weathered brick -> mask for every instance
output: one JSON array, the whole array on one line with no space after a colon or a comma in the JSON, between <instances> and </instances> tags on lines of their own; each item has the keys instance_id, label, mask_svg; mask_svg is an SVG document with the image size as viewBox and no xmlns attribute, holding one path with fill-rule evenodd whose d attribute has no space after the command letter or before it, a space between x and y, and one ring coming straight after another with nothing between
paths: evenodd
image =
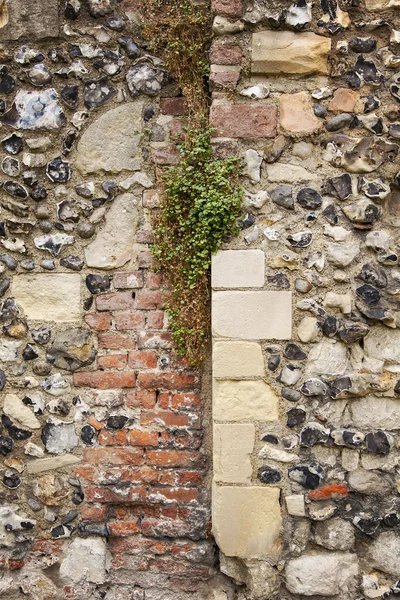
<instances>
[{"instance_id":1,"label":"weathered brick","mask_svg":"<svg viewBox=\"0 0 400 600\"><path fill-rule=\"evenodd\" d=\"M136 295L136 307L139 309L148 310L161 309L164 304L164 295L161 291L145 290L139 290Z\"/></svg>"},{"instance_id":2,"label":"weathered brick","mask_svg":"<svg viewBox=\"0 0 400 600\"><path fill-rule=\"evenodd\" d=\"M133 271L131 272L121 272L114 274L113 278L113 282L115 289L138 289L143 287L143 271Z\"/></svg>"},{"instance_id":3,"label":"weathered brick","mask_svg":"<svg viewBox=\"0 0 400 600\"><path fill-rule=\"evenodd\" d=\"M158 444L159 436L158 432L154 431L146 431L137 429L133 429L129 431L128 436L129 444L135 446L151 446L156 447Z\"/></svg>"},{"instance_id":4,"label":"weathered brick","mask_svg":"<svg viewBox=\"0 0 400 600\"><path fill-rule=\"evenodd\" d=\"M100 369L110 369L114 368L117 369L121 369L127 366L128 354L124 353L125 354L112 354L100 356L97 356L97 364Z\"/></svg>"},{"instance_id":5,"label":"weathered brick","mask_svg":"<svg viewBox=\"0 0 400 600\"><path fill-rule=\"evenodd\" d=\"M156 401L157 397L155 391L145 390L136 390L136 391L127 392L126 405L131 408L134 407L152 408L156 405Z\"/></svg>"},{"instance_id":6,"label":"weathered brick","mask_svg":"<svg viewBox=\"0 0 400 600\"><path fill-rule=\"evenodd\" d=\"M155 351L148 350L146 351L134 351L129 353L129 366L134 369L153 369L157 367L157 355Z\"/></svg>"},{"instance_id":7,"label":"weathered brick","mask_svg":"<svg viewBox=\"0 0 400 600\"><path fill-rule=\"evenodd\" d=\"M243 11L243 0L212 0L212 12L226 17L235 18L241 18Z\"/></svg>"},{"instance_id":8,"label":"weathered brick","mask_svg":"<svg viewBox=\"0 0 400 600\"><path fill-rule=\"evenodd\" d=\"M150 290L155 290L161 288L163 284L163 275L160 273L148 272L146 275L146 288Z\"/></svg>"},{"instance_id":9,"label":"weathered brick","mask_svg":"<svg viewBox=\"0 0 400 600\"><path fill-rule=\"evenodd\" d=\"M152 255L150 251L141 251L138 256L138 266L143 269L146 268L150 268L152 264L153 260Z\"/></svg>"},{"instance_id":10,"label":"weathered brick","mask_svg":"<svg viewBox=\"0 0 400 600\"><path fill-rule=\"evenodd\" d=\"M161 98L160 103L161 113L166 115L177 116L183 116L187 114L188 110L187 103L183 97L176 97L174 98Z\"/></svg>"},{"instance_id":11,"label":"weathered brick","mask_svg":"<svg viewBox=\"0 0 400 600\"><path fill-rule=\"evenodd\" d=\"M142 201L143 207L151 209L158 208L160 205L160 197L157 191L155 190L146 190L143 192L143 196Z\"/></svg>"},{"instance_id":12,"label":"weathered brick","mask_svg":"<svg viewBox=\"0 0 400 600\"><path fill-rule=\"evenodd\" d=\"M123 448L113 448L86 448L83 452L83 460L90 464L103 466L104 465L132 465L139 466L143 463L144 457L144 452L142 448L131 447Z\"/></svg>"},{"instance_id":13,"label":"weathered brick","mask_svg":"<svg viewBox=\"0 0 400 600\"><path fill-rule=\"evenodd\" d=\"M164 327L165 313L164 311L151 311L148 315L147 320L147 324L146 324L149 329L161 329Z\"/></svg>"},{"instance_id":14,"label":"weathered brick","mask_svg":"<svg viewBox=\"0 0 400 600\"><path fill-rule=\"evenodd\" d=\"M98 437L98 444L106 446L126 446L128 442L128 431L126 430L112 431L103 429L100 433Z\"/></svg>"},{"instance_id":15,"label":"weathered brick","mask_svg":"<svg viewBox=\"0 0 400 600\"><path fill-rule=\"evenodd\" d=\"M120 333L108 332L110 333L99 334L98 338L99 344L101 348L113 350L128 349L136 349L137 345L136 341L132 337L119 334Z\"/></svg>"},{"instance_id":16,"label":"weathered brick","mask_svg":"<svg viewBox=\"0 0 400 600\"><path fill-rule=\"evenodd\" d=\"M156 425L174 428L179 427L195 427L198 417L189 417L183 414L175 413L171 411L141 411L141 424L144 426Z\"/></svg>"},{"instance_id":17,"label":"weathered brick","mask_svg":"<svg viewBox=\"0 0 400 600\"><path fill-rule=\"evenodd\" d=\"M87 387L101 389L126 388L135 387L136 379L135 373L130 371L128 372L112 372L95 371L91 372L84 372L74 373L74 385L81 387Z\"/></svg>"},{"instance_id":18,"label":"weathered brick","mask_svg":"<svg viewBox=\"0 0 400 600\"><path fill-rule=\"evenodd\" d=\"M240 64L242 57L242 50L240 46L224 45L218 43L214 43L211 49L210 56L210 62L219 65L235 65Z\"/></svg>"},{"instance_id":19,"label":"weathered brick","mask_svg":"<svg viewBox=\"0 0 400 600\"><path fill-rule=\"evenodd\" d=\"M155 450L153 451L148 451L146 455L146 461L148 465L171 467L182 467L200 465L204 463L204 456L198 452L194 452L171 450Z\"/></svg>"},{"instance_id":20,"label":"weathered brick","mask_svg":"<svg viewBox=\"0 0 400 600\"><path fill-rule=\"evenodd\" d=\"M111 326L111 314L107 313L94 313L90 314L85 314L85 322L93 329L97 331L107 331Z\"/></svg>"},{"instance_id":21,"label":"weathered brick","mask_svg":"<svg viewBox=\"0 0 400 600\"><path fill-rule=\"evenodd\" d=\"M143 230L139 230L136 234L136 239L137 243L144 244L151 244L154 242L154 238L152 230L142 229Z\"/></svg>"},{"instance_id":22,"label":"weathered brick","mask_svg":"<svg viewBox=\"0 0 400 600\"><path fill-rule=\"evenodd\" d=\"M195 387L198 387L200 381L197 374L189 372L185 372L183 373L140 373L138 377L138 383L140 387L150 389L161 389L182 391L186 390L190 390Z\"/></svg>"},{"instance_id":23,"label":"weathered brick","mask_svg":"<svg viewBox=\"0 0 400 600\"><path fill-rule=\"evenodd\" d=\"M123 502L121 503L144 501L146 491L142 488L132 488L100 487L88 487L86 490L86 498L88 502L107 503L114 503Z\"/></svg>"},{"instance_id":24,"label":"weathered brick","mask_svg":"<svg viewBox=\"0 0 400 600\"><path fill-rule=\"evenodd\" d=\"M113 522L108 523L108 527L111 536L118 537L122 537L129 536L133 534L138 533L140 529L137 522L121 522L117 523Z\"/></svg>"},{"instance_id":25,"label":"weathered brick","mask_svg":"<svg viewBox=\"0 0 400 600\"><path fill-rule=\"evenodd\" d=\"M172 333L168 332L161 332L159 331L153 332L147 331L149 332L140 332L138 336L138 347L141 349L145 348L150 349L169 349L173 347ZM154 313L150 313L150 315Z\"/></svg>"},{"instance_id":26,"label":"weathered brick","mask_svg":"<svg viewBox=\"0 0 400 600\"><path fill-rule=\"evenodd\" d=\"M183 504L191 502L198 499L199 493L197 489L189 488L181 488L178 487L174 488L153 488L147 491L147 499L150 501L154 501L154 497L157 497L157 500L162 502L164 500L160 499L163 497L167 500L172 500Z\"/></svg>"},{"instance_id":27,"label":"weathered brick","mask_svg":"<svg viewBox=\"0 0 400 600\"><path fill-rule=\"evenodd\" d=\"M108 310L112 311L117 310L127 310L135 308L135 300L131 292L113 292L109 293L100 295L96 298L96 306L99 311Z\"/></svg>"},{"instance_id":28,"label":"weathered brick","mask_svg":"<svg viewBox=\"0 0 400 600\"><path fill-rule=\"evenodd\" d=\"M141 328L145 326L145 318L144 314L138 311L133 311L125 313L119 313L115 315L115 325L118 331L122 331L131 330Z\"/></svg>"},{"instance_id":29,"label":"weathered brick","mask_svg":"<svg viewBox=\"0 0 400 600\"><path fill-rule=\"evenodd\" d=\"M228 67L225 67L226 70L213 70L210 74L210 81L214 87L219 88L217 87L231 89L235 88L239 80L240 72L235 70L228 70Z\"/></svg>"},{"instance_id":30,"label":"weathered brick","mask_svg":"<svg viewBox=\"0 0 400 600\"><path fill-rule=\"evenodd\" d=\"M170 145L163 145L161 146L153 147L151 150L153 160L155 164L163 166L171 165L175 165L179 162L180 156L179 152L176 146Z\"/></svg>"},{"instance_id":31,"label":"weathered brick","mask_svg":"<svg viewBox=\"0 0 400 600\"><path fill-rule=\"evenodd\" d=\"M97 507L89 506L83 504L80 510L80 515L81 519L85 522L94 523L105 522L107 518L107 512L106 507L101 506Z\"/></svg>"},{"instance_id":32,"label":"weathered brick","mask_svg":"<svg viewBox=\"0 0 400 600\"><path fill-rule=\"evenodd\" d=\"M210 115L210 121L217 129L217 135L223 137L240 138L244 139L261 138L269 138L276 136L277 118L277 110L275 106L271 105L260 105L256 106L252 105L242 104L235 105L227 103L212 104Z\"/></svg>"},{"instance_id":33,"label":"weathered brick","mask_svg":"<svg viewBox=\"0 0 400 600\"><path fill-rule=\"evenodd\" d=\"M187 393L185 394L173 394L171 400L171 408L176 410L177 409L188 408L193 409L200 408L201 404L201 400L199 395L194 393Z\"/></svg>"}]
</instances>

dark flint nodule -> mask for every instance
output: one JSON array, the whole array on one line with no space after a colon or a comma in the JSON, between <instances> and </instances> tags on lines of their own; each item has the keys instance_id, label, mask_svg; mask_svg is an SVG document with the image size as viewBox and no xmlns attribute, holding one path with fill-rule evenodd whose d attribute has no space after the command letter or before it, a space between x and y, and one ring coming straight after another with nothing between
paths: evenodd
<instances>
[{"instance_id":1,"label":"dark flint nodule","mask_svg":"<svg viewBox=\"0 0 400 600\"><path fill-rule=\"evenodd\" d=\"M93 274L89 274L86 278L86 285L89 290L92 294L97 294L108 291L110 288L110 278L107 276L102 276Z\"/></svg>"},{"instance_id":2,"label":"dark flint nodule","mask_svg":"<svg viewBox=\"0 0 400 600\"><path fill-rule=\"evenodd\" d=\"M300 433L300 445L308 447L312 447L317 444L322 444L326 443L330 435L320 427L319 428L317 423L309 423L304 426Z\"/></svg>"},{"instance_id":3,"label":"dark flint nodule","mask_svg":"<svg viewBox=\"0 0 400 600\"><path fill-rule=\"evenodd\" d=\"M289 428L293 428L304 423L306 419L306 414L305 410L297 407L295 407L286 412L287 418L287 425Z\"/></svg>"},{"instance_id":4,"label":"dark flint nodule","mask_svg":"<svg viewBox=\"0 0 400 600\"><path fill-rule=\"evenodd\" d=\"M257 476L260 481L267 484L277 483L281 480L282 476L279 470L272 468L268 466L264 466L259 468Z\"/></svg>"},{"instance_id":5,"label":"dark flint nodule","mask_svg":"<svg viewBox=\"0 0 400 600\"><path fill-rule=\"evenodd\" d=\"M375 50L377 45L377 41L373 38L369 37L365 38L357 37L358 36L351 38L349 45L350 50L356 53L362 54L363 53L369 53Z\"/></svg>"},{"instance_id":6,"label":"dark flint nodule","mask_svg":"<svg viewBox=\"0 0 400 600\"><path fill-rule=\"evenodd\" d=\"M283 387L281 391L282 397L287 400L291 402L295 402L299 401L301 397L301 393L298 391L291 388L285 387Z\"/></svg>"},{"instance_id":7,"label":"dark flint nodule","mask_svg":"<svg viewBox=\"0 0 400 600\"><path fill-rule=\"evenodd\" d=\"M388 437L384 431L380 430L368 433L365 438L367 449L370 452L385 455L389 454L391 446Z\"/></svg>"},{"instance_id":8,"label":"dark flint nodule","mask_svg":"<svg viewBox=\"0 0 400 600\"><path fill-rule=\"evenodd\" d=\"M293 343L289 343L285 348L284 352L284 356L289 359L292 360L305 360L307 357L307 355L297 344Z\"/></svg>"},{"instance_id":9,"label":"dark flint nodule","mask_svg":"<svg viewBox=\"0 0 400 600\"><path fill-rule=\"evenodd\" d=\"M6 151L13 155L20 153L23 147L23 141L21 137L15 133L14 133L9 136L3 139L1 143Z\"/></svg>"},{"instance_id":10,"label":"dark flint nodule","mask_svg":"<svg viewBox=\"0 0 400 600\"><path fill-rule=\"evenodd\" d=\"M61 97L63 101L69 108L74 109L77 107L79 99L79 88L76 84L71 86L66 86L62 89L61 93Z\"/></svg>"},{"instance_id":11,"label":"dark flint nodule","mask_svg":"<svg viewBox=\"0 0 400 600\"><path fill-rule=\"evenodd\" d=\"M268 433L267 433L262 436L262 441L276 445L278 445L279 441L278 437L276 435Z\"/></svg>"},{"instance_id":12,"label":"dark flint nodule","mask_svg":"<svg viewBox=\"0 0 400 600\"><path fill-rule=\"evenodd\" d=\"M22 482L20 477L15 473L13 473L9 471L7 471L4 475L2 481L3 485L8 488L10 489L14 489L18 488L21 484Z\"/></svg>"},{"instance_id":13,"label":"dark flint nodule","mask_svg":"<svg viewBox=\"0 0 400 600\"><path fill-rule=\"evenodd\" d=\"M325 335L329 337L332 337L336 335L338 331L340 322L333 316L328 316L324 321L322 325L322 330Z\"/></svg>"},{"instance_id":14,"label":"dark flint nodule","mask_svg":"<svg viewBox=\"0 0 400 600\"><path fill-rule=\"evenodd\" d=\"M9 434L11 438L17 441L21 440L25 440L32 436L32 432L23 429L18 427L14 424L10 418L5 415L2 415L1 420L2 424L5 428Z\"/></svg>"},{"instance_id":15,"label":"dark flint nodule","mask_svg":"<svg viewBox=\"0 0 400 600\"><path fill-rule=\"evenodd\" d=\"M323 479L324 475L324 471L321 466L315 463L307 465L296 465L289 468L288 473L290 479L298 483L308 489L316 489L321 483Z\"/></svg>"},{"instance_id":16,"label":"dark flint nodule","mask_svg":"<svg viewBox=\"0 0 400 600\"><path fill-rule=\"evenodd\" d=\"M302 188L297 195L296 199L298 204L303 208L311 210L314 210L320 207L322 203L322 199L319 193L315 190L311 188Z\"/></svg>"},{"instance_id":17,"label":"dark flint nodule","mask_svg":"<svg viewBox=\"0 0 400 600\"><path fill-rule=\"evenodd\" d=\"M8 437L1 435L0 436L0 455L2 456L6 456L6 455L11 453L13 449L14 443L12 439Z\"/></svg>"},{"instance_id":18,"label":"dark flint nodule","mask_svg":"<svg viewBox=\"0 0 400 600\"><path fill-rule=\"evenodd\" d=\"M65 183L70 179L71 175L71 169L69 163L65 161L60 157L57 157L49 162L47 166L46 171L48 178L54 183Z\"/></svg>"},{"instance_id":19,"label":"dark flint nodule","mask_svg":"<svg viewBox=\"0 0 400 600\"><path fill-rule=\"evenodd\" d=\"M353 520L353 524L361 531L367 535L373 535L378 529L382 521L381 517L374 515L367 514L363 513L358 514L360 515L355 516Z\"/></svg>"},{"instance_id":20,"label":"dark flint nodule","mask_svg":"<svg viewBox=\"0 0 400 600\"><path fill-rule=\"evenodd\" d=\"M339 217L338 212L335 206L336 205L330 204L324 209L322 213L325 219L332 225L337 225L339 221Z\"/></svg>"},{"instance_id":21,"label":"dark flint nodule","mask_svg":"<svg viewBox=\"0 0 400 600\"><path fill-rule=\"evenodd\" d=\"M271 355L268 359L268 369L273 372L277 369L280 363L281 358L280 355Z\"/></svg>"},{"instance_id":22,"label":"dark flint nodule","mask_svg":"<svg viewBox=\"0 0 400 600\"><path fill-rule=\"evenodd\" d=\"M344 323L341 323L338 333L340 339L344 342L350 344L360 340L366 336L370 332L370 327L366 323L358 322L348 322Z\"/></svg>"},{"instance_id":23,"label":"dark flint nodule","mask_svg":"<svg viewBox=\"0 0 400 600\"><path fill-rule=\"evenodd\" d=\"M269 285L283 289L289 289L290 287L290 282L287 276L283 273L280 272L276 274L271 276L267 276L267 282Z\"/></svg>"},{"instance_id":24,"label":"dark flint nodule","mask_svg":"<svg viewBox=\"0 0 400 600\"><path fill-rule=\"evenodd\" d=\"M112 86L107 77L104 77L99 80L88 81L85 83L84 94L84 105L89 110L93 110L103 105L111 99L117 92Z\"/></svg>"},{"instance_id":25,"label":"dark flint nodule","mask_svg":"<svg viewBox=\"0 0 400 600\"><path fill-rule=\"evenodd\" d=\"M80 436L82 441L87 445L93 445L97 435L96 429L90 425L86 425L82 428Z\"/></svg>"},{"instance_id":26,"label":"dark flint nodule","mask_svg":"<svg viewBox=\"0 0 400 600\"><path fill-rule=\"evenodd\" d=\"M369 284L365 284L356 289L357 295L361 297L367 305L371 306L377 304L379 301L381 296L379 292L376 288Z\"/></svg>"},{"instance_id":27,"label":"dark flint nodule","mask_svg":"<svg viewBox=\"0 0 400 600\"><path fill-rule=\"evenodd\" d=\"M358 277L366 283L371 284L376 287L381 288L385 288L388 282L386 274L383 268L377 265L368 263L363 265L362 269Z\"/></svg>"},{"instance_id":28,"label":"dark flint nodule","mask_svg":"<svg viewBox=\"0 0 400 600\"><path fill-rule=\"evenodd\" d=\"M25 199L29 196L27 191L23 186L16 182L12 181L6 181L3 185L3 189L10 195L13 197L20 199Z\"/></svg>"},{"instance_id":29,"label":"dark flint nodule","mask_svg":"<svg viewBox=\"0 0 400 600\"><path fill-rule=\"evenodd\" d=\"M123 428L129 420L130 419L126 416L122 415L111 415L107 420L106 424L108 428L118 430Z\"/></svg>"}]
</instances>

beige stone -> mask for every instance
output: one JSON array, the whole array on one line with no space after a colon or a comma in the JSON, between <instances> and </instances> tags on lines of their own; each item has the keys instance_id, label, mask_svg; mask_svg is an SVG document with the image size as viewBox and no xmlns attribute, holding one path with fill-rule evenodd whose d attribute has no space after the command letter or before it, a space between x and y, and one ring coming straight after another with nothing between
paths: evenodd
<instances>
[{"instance_id":1,"label":"beige stone","mask_svg":"<svg viewBox=\"0 0 400 600\"><path fill-rule=\"evenodd\" d=\"M137 200L133 194L126 193L116 197L105 217L105 224L96 237L85 249L85 257L88 266L100 269L111 269L121 267L133 257L133 247L138 219L138 215Z\"/></svg>"},{"instance_id":2,"label":"beige stone","mask_svg":"<svg viewBox=\"0 0 400 600\"><path fill-rule=\"evenodd\" d=\"M46 321L65 322L80 321L82 316L80 296L81 288L81 278L79 274L55 273L50 274L40 273L39 274L19 275L13 277L12 288L12 294L23 310L27 319Z\"/></svg>"},{"instance_id":3,"label":"beige stone","mask_svg":"<svg viewBox=\"0 0 400 600\"><path fill-rule=\"evenodd\" d=\"M40 429L41 426L39 421L36 417L31 409L27 406L14 394L6 394L4 401L3 410L4 413L13 420L17 421L20 426L30 429Z\"/></svg>"},{"instance_id":4,"label":"beige stone","mask_svg":"<svg viewBox=\"0 0 400 600\"><path fill-rule=\"evenodd\" d=\"M296 494L294 495L286 495L285 499L287 511L289 515L300 517L306 517L305 503L304 494Z\"/></svg>"},{"instance_id":5,"label":"beige stone","mask_svg":"<svg viewBox=\"0 0 400 600\"><path fill-rule=\"evenodd\" d=\"M332 99L329 104L328 108L330 111L344 113L350 113L354 112L357 102L359 99L359 94L353 90L346 88L340 88L335 91Z\"/></svg>"},{"instance_id":6,"label":"beige stone","mask_svg":"<svg viewBox=\"0 0 400 600\"><path fill-rule=\"evenodd\" d=\"M82 136L77 147L76 166L82 175L97 172L116 173L139 170L142 162L139 146L142 123L142 113L144 105L144 100L137 100L107 111L89 126Z\"/></svg>"},{"instance_id":7,"label":"beige stone","mask_svg":"<svg viewBox=\"0 0 400 600\"><path fill-rule=\"evenodd\" d=\"M213 433L213 471L214 481L221 483L235 483L239 484L250 483L252 472L252 468L250 456L254 448L255 436L255 428L253 424L214 424Z\"/></svg>"},{"instance_id":8,"label":"beige stone","mask_svg":"<svg viewBox=\"0 0 400 600\"><path fill-rule=\"evenodd\" d=\"M265 256L263 250L227 250L219 251L212 259L212 269L211 282L213 288L234 288L263 287L265 279Z\"/></svg>"},{"instance_id":9,"label":"beige stone","mask_svg":"<svg viewBox=\"0 0 400 600\"><path fill-rule=\"evenodd\" d=\"M52 470L59 469L69 466L74 465L81 463L81 459L78 457L71 454L64 454L59 456L33 460L27 463L27 472L31 474L36 474Z\"/></svg>"},{"instance_id":10,"label":"beige stone","mask_svg":"<svg viewBox=\"0 0 400 600\"><path fill-rule=\"evenodd\" d=\"M258 291L221 291L213 293L212 306L212 324L214 335L218 337L226 337L244 339L290 339L292 331L292 292Z\"/></svg>"},{"instance_id":11,"label":"beige stone","mask_svg":"<svg viewBox=\"0 0 400 600\"><path fill-rule=\"evenodd\" d=\"M213 347L213 363L212 365L214 377L229 377L233 378L254 377L262 377L264 374L264 360L260 344L255 342L237 341L215 341Z\"/></svg>"},{"instance_id":12,"label":"beige stone","mask_svg":"<svg viewBox=\"0 0 400 600\"><path fill-rule=\"evenodd\" d=\"M252 35L252 72L270 74L307 74L318 73L327 74L328 70L327 60L331 46L331 42L328 38L309 33L296 33L288 31L262 31Z\"/></svg>"},{"instance_id":13,"label":"beige stone","mask_svg":"<svg viewBox=\"0 0 400 600\"><path fill-rule=\"evenodd\" d=\"M400 0L366 0L366 10L373 12L378 12L392 8L396 8L400 7Z\"/></svg>"},{"instance_id":14,"label":"beige stone","mask_svg":"<svg viewBox=\"0 0 400 600\"><path fill-rule=\"evenodd\" d=\"M267 178L270 183L289 183L310 182L318 181L318 175L307 170L303 167L286 163L279 163L273 164L268 164L267 169Z\"/></svg>"},{"instance_id":15,"label":"beige stone","mask_svg":"<svg viewBox=\"0 0 400 600\"><path fill-rule=\"evenodd\" d=\"M278 419L278 397L275 392L267 383L262 380L230 380L226 381L214 380L213 416L215 421L274 421Z\"/></svg>"},{"instance_id":16,"label":"beige stone","mask_svg":"<svg viewBox=\"0 0 400 600\"><path fill-rule=\"evenodd\" d=\"M12 0L6 2L6 9L8 13L7 18L4 18L2 6L1 20L4 25L0 30L0 41L11 40L17 40L23 37L27 41L37 40L44 38L56 37L59 33L59 4L58 0L46 0L46 2L40 2L37 0Z\"/></svg>"},{"instance_id":17,"label":"beige stone","mask_svg":"<svg viewBox=\"0 0 400 600\"><path fill-rule=\"evenodd\" d=\"M212 508L213 518L213 533L219 547L225 555L246 558L274 557L278 554L280 547L280 540L281 516L279 500L280 489L272 487L251 487L221 486L214 484Z\"/></svg>"},{"instance_id":18,"label":"beige stone","mask_svg":"<svg viewBox=\"0 0 400 600\"><path fill-rule=\"evenodd\" d=\"M283 129L291 133L301 135L309 135L319 130L322 126L321 119L315 116L311 99L308 93L303 91L295 94L282 94L280 98L280 124Z\"/></svg>"}]
</instances>

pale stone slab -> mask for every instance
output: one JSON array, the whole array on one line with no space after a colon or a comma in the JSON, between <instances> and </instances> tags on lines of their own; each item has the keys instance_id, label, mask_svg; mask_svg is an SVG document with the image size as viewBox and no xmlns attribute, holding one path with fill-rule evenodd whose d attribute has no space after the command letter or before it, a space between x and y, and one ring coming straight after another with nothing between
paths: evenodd
<instances>
[{"instance_id":1,"label":"pale stone slab","mask_svg":"<svg viewBox=\"0 0 400 600\"><path fill-rule=\"evenodd\" d=\"M92 583L103 584L106 580L107 575L106 570L106 560L107 552L106 541L102 538L96 537L86 538L75 538L70 544L67 550L65 558L62 561L60 567L60 575L62 579L74 583Z\"/></svg>"},{"instance_id":2,"label":"pale stone slab","mask_svg":"<svg viewBox=\"0 0 400 600\"><path fill-rule=\"evenodd\" d=\"M119 173L124 170L131 171L139 170L142 162L139 146L140 142L140 133L143 126L142 112L144 105L144 100L135 100L137 101L124 104L105 113L89 126L78 143L76 161L76 166L83 175L96 172Z\"/></svg>"},{"instance_id":3,"label":"pale stone slab","mask_svg":"<svg viewBox=\"0 0 400 600\"><path fill-rule=\"evenodd\" d=\"M286 586L290 593L308 596L335 596L340 593L342 598L348 590L352 583L354 584L359 571L357 555L349 553L332 552L328 554L304 555L298 558L288 561L285 571L286 582Z\"/></svg>"},{"instance_id":4,"label":"pale stone slab","mask_svg":"<svg viewBox=\"0 0 400 600\"><path fill-rule=\"evenodd\" d=\"M3 410L4 413L13 420L17 421L21 426L30 429L40 429L40 422L29 407L23 404L22 400L18 398L15 394L6 394L4 401Z\"/></svg>"},{"instance_id":5,"label":"pale stone slab","mask_svg":"<svg viewBox=\"0 0 400 600\"><path fill-rule=\"evenodd\" d=\"M400 430L400 399L392 399L369 396L364 398L351 400L348 405L348 409L351 416L351 420L353 425L361 429L377 429Z\"/></svg>"},{"instance_id":6,"label":"pale stone slab","mask_svg":"<svg viewBox=\"0 0 400 600\"><path fill-rule=\"evenodd\" d=\"M331 45L330 39L310 33L296 33L288 31L262 31L252 35L252 72L270 74L297 74L328 73L328 66L327 61Z\"/></svg>"},{"instance_id":7,"label":"pale stone slab","mask_svg":"<svg viewBox=\"0 0 400 600\"><path fill-rule=\"evenodd\" d=\"M226 381L214 380L213 417L215 421L240 421L244 422L253 421L267 421L269 422L278 420L278 397L273 389L264 380L237 380L239 381L230 380Z\"/></svg>"},{"instance_id":8,"label":"pale stone slab","mask_svg":"<svg viewBox=\"0 0 400 600\"><path fill-rule=\"evenodd\" d=\"M382 325L377 325L370 329L369 333L364 339L364 352L367 357L381 361L383 361L385 369L396 373L400 372L400 330L386 327Z\"/></svg>"},{"instance_id":9,"label":"pale stone slab","mask_svg":"<svg viewBox=\"0 0 400 600\"><path fill-rule=\"evenodd\" d=\"M267 178L270 183L289 183L310 182L319 180L317 175L308 171L303 167L284 163L277 163L275 164L268 164L267 169Z\"/></svg>"},{"instance_id":10,"label":"pale stone slab","mask_svg":"<svg viewBox=\"0 0 400 600\"><path fill-rule=\"evenodd\" d=\"M262 377L264 374L264 360L260 344L255 342L237 341L215 341L213 347L213 371L214 377L230 377L234 378L251 377Z\"/></svg>"},{"instance_id":11,"label":"pale stone slab","mask_svg":"<svg viewBox=\"0 0 400 600\"><path fill-rule=\"evenodd\" d=\"M27 463L27 472L31 474L36 474L52 470L59 469L81 463L81 459L78 457L71 454L64 454L59 456L40 459L31 461Z\"/></svg>"},{"instance_id":12,"label":"pale stone slab","mask_svg":"<svg viewBox=\"0 0 400 600\"><path fill-rule=\"evenodd\" d=\"M214 336L252 340L257 339L290 339L292 332L292 292L258 291L221 291L213 293L212 308L212 324Z\"/></svg>"},{"instance_id":13,"label":"pale stone slab","mask_svg":"<svg viewBox=\"0 0 400 600\"><path fill-rule=\"evenodd\" d=\"M42 274L18 275L13 277L12 288L12 294L23 310L27 319L46 321L65 322L80 321L82 316L80 293L81 289L81 278L79 274Z\"/></svg>"},{"instance_id":14,"label":"pale stone slab","mask_svg":"<svg viewBox=\"0 0 400 600\"><path fill-rule=\"evenodd\" d=\"M248 486L244 487L230 486L221 486L214 484L212 508L213 516L213 533L220 550L227 556L234 556L244 558L276 557L280 549L280 543L279 539L281 526L281 516L279 500L280 494L280 488Z\"/></svg>"},{"instance_id":15,"label":"pale stone slab","mask_svg":"<svg viewBox=\"0 0 400 600\"><path fill-rule=\"evenodd\" d=\"M90 267L107 270L120 267L127 263L132 257L133 253L133 247L138 219L138 215L137 200L133 194L126 193L116 197L105 217L105 225L98 233L95 239L85 249L85 256L87 264Z\"/></svg>"},{"instance_id":16,"label":"pale stone slab","mask_svg":"<svg viewBox=\"0 0 400 600\"><path fill-rule=\"evenodd\" d=\"M222 483L250 483L252 472L252 468L250 456L254 448L255 436L255 429L254 424L214 424L213 433L213 469L214 481Z\"/></svg>"},{"instance_id":17,"label":"pale stone slab","mask_svg":"<svg viewBox=\"0 0 400 600\"><path fill-rule=\"evenodd\" d=\"M227 250L219 251L212 259L212 268L211 283L213 288L240 288L263 287L265 280L265 256L263 250Z\"/></svg>"},{"instance_id":18,"label":"pale stone slab","mask_svg":"<svg viewBox=\"0 0 400 600\"><path fill-rule=\"evenodd\" d=\"M295 94L282 94L280 97L280 123L282 128L289 133L294 133L300 135L309 135L319 130L322 126L321 119L315 116L313 109L313 104L308 93L303 91Z\"/></svg>"},{"instance_id":19,"label":"pale stone slab","mask_svg":"<svg viewBox=\"0 0 400 600\"><path fill-rule=\"evenodd\" d=\"M0 29L0 41L13 40L17 40L23 37L28 41L37 40L50 37L57 37L59 34L59 4L58 0L46 0L46 2L35 0L11 0L6 3L8 14L8 22L4 27Z\"/></svg>"},{"instance_id":20,"label":"pale stone slab","mask_svg":"<svg viewBox=\"0 0 400 600\"><path fill-rule=\"evenodd\" d=\"M368 11L374 12L378 12L392 8L396 8L400 7L400 0L366 0L365 4Z\"/></svg>"}]
</instances>

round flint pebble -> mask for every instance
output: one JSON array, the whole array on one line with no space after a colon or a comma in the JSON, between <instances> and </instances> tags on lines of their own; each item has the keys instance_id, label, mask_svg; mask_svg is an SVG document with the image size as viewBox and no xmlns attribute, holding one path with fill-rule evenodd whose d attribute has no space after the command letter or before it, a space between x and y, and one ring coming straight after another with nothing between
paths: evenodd
<instances>
[{"instance_id":1,"label":"round flint pebble","mask_svg":"<svg viewBox=\"0 0 400 600\"><path fill-rule=\"evenodd\" d=\"M269 484L277 483L283 478L279 470L272 468L268 466L262 466L258 471L257 477L262 483Z\"/></svg>"}]
</instances>

